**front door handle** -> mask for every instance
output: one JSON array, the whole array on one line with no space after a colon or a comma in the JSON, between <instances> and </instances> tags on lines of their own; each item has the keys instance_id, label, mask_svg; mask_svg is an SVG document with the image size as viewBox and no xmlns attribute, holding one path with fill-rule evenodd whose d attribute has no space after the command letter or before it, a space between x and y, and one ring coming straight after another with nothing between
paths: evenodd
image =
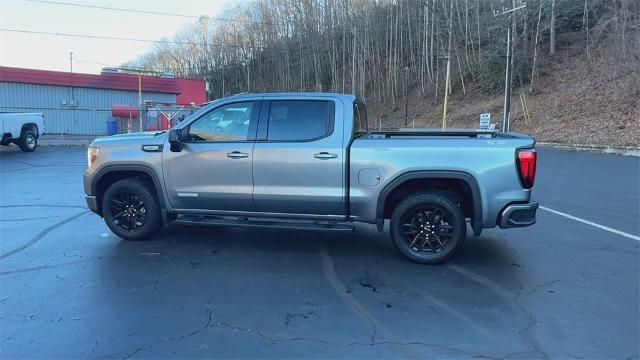
<instances>
[{"instance_id":1,"label":"front door handle","mask_svg":"<svg viewBox=\"0 0 640 360\"><path fill-rule=\"evenodd\" d=\"M246 158L250 155L249 154L240 152L238 151L234 151L226 155L230 158L237 159L242 158Z\"/></svg>"},{"instance_id":2,"label":"front door handle","mask_svg":"<svg viewBox=\"0 0 640 360\"><path fill-rule=\"evenodd\" d=\"M326 152L322 152L314 154L314 157L319 159L324 160L335 158L337 158L337 154L333 154Z\"/></svg>"}]
</instances>

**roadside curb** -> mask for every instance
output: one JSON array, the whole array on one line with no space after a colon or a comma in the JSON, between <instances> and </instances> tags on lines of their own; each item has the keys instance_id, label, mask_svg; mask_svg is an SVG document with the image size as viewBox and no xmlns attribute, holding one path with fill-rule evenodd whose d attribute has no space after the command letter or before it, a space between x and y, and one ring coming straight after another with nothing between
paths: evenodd
<instances>
[{"instance_id":1,"label":"roadside curb","mask_svg":"<svg viewBox=\"0 0 640 360\"><path fill-rule=\"evenodd\" d=\"M617 147L597 145L573 144L565 144L549 142L537 142L536 144L538 145L557 148L570 150L581 151L587 151L604 153L609 154L614 154L640 157L640 147Z\"/></svg>"},{"instance_id":2,"label":"roadside curb","mask_svg":"<svg viewBox=\"0 0 640 360\"><path fill-rule=\"evenodd\" d=\"M39 143L38 146L55 147L88 147L90 143Z\"/></svg>"},{"instance_id":3,"label":"roadside curb","mask_svg":"<svg viewBox=\"0 0 640 360\"><path fill-rule=\"evenodd\" d=\"M38 145L41 146L49 146L54 147L58 146L73 147L88 147L92 141L100 136L82 135L64 135L50 134L46 134L39 138Z\"/></svg>"}]
</instances>

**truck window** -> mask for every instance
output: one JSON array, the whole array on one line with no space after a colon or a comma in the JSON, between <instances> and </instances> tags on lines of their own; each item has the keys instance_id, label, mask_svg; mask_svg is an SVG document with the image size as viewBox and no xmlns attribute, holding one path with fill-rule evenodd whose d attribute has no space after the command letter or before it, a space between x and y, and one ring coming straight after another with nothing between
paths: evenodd
<instances>
[{"instance_id":1,"label":"truck window","mask_svg":"<svg viewBox=\"0 0 640 360\"><path fill-rule=\"evenodd\" d=\"M307 141L324 137L333 132L334 112L334 105L332 101L293 101L272 101L270 106L268 132L267 137L269 141Z\"/></svg>"},{"instance_id":2,"label":"truck window","mask_svg":"<svg viewBox=\"0 0 640 360\"><path fill-rule=\"evenodd\" d=\"M247 139L253 106L253 102L244 102L242 103L236 103L223 106L207 113L190 125L188 133L188 141L197 142L237 141L246 141Z\"/></svg>"},{"instance_id":3,"label":"truck window","mask_svg":"<svg viewBox=\"0 0 640 360\"><path fill-rule=\"evenodd\" d=\"M354 120L353 133L358 134L367 133L367 122L366 109L365 105L361 103L355 102L354 105L354 116L353 114Z\"/></svg>"}]
</instances>

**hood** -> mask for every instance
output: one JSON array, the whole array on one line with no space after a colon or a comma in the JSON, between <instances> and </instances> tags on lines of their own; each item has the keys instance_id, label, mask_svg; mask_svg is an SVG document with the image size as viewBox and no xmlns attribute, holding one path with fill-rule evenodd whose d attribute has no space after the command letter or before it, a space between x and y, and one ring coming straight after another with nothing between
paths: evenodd
<instances>
[{"instance_id":1,"label":"hood","mask_svg":"<svg viewBox=\"0 0 640 360\"><path fill-rule=\"evenodd\" d=\"M164 143L167 136L167 131L153 131L151 132L141 132L120 134L96 138L90 145L92 147L97 147L115 145L160 145Z\"/></svg>"}]
</instances>

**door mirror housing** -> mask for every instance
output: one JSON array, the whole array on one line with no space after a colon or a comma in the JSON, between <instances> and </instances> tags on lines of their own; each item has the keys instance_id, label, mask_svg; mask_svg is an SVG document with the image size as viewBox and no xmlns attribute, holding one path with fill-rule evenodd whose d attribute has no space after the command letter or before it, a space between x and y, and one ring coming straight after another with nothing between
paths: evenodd
<instances>
[{"instance_id":1,"label":"door mirror housing","mask_svg":"<svg viewBox=\"0 0 640 360\"><path fill-rule=\"evenodd\" d=\"M182 144L181 140L182 136L181 131L180 129L171 129L169 132L168 136L168 140L170 144L170 151L175 152L180 152L182 149Z\"/></svg>"}]
</instances>

